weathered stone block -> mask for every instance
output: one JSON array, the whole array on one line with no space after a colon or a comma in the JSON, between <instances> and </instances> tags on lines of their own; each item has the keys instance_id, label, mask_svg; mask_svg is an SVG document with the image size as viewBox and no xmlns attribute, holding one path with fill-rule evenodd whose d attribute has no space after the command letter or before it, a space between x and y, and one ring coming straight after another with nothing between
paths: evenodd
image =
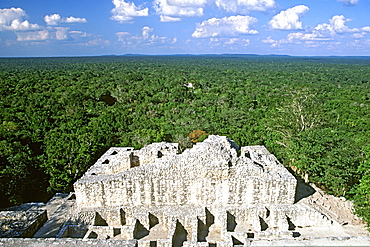
<instances>
[{"instance_id":1,"label":"weathered stone block","mask_svg":"<svg viewBox=\"0 0 370 247\"><path fill-rule=\"evenodd\" d=\"M0 238L28 237L32 237L37 231L47 220L47 215L45 210L28 210L24 211L0 211Z\"/></svg>"}]
</instances>

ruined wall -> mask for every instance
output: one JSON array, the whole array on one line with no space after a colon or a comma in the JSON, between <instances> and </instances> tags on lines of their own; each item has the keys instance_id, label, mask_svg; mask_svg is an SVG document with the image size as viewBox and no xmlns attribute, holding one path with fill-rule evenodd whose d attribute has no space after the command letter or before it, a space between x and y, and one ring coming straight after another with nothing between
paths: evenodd
<instances>
[{"instance_id":1,"label":"ruined wall","mask_svg":"<svg viewBox=\"0 0 370 247\"><path fill-rule=\"evenodd\" d=\"M181 179L162 177L136 177L123 180L118 178L102 182L75 184L75 191L77 195L79 206L99 207L127 205L137 206L144 205L153 205L157 206L172 205L217 205L221 204L238 205L256 204L259 203L265 204L294 203L294 194L289 192L295 190L295 184L292 180L288 185L285 181L279 180L258 180L254 178L246 178L242 179L233 177L221 180L205 178L204 179L188 177L181 177Z\"/></svg>"},{"instance_id":2,"label":"ruined wall","mask_svg":"<svg viewBox=\"0 0 370 247\"><path fill-rule=\"evenodd\" d=\"M181 154L176 154L178 145L167 143L155 143L136 151L131 148L113 148L107 151L86 173L74 186L78 205L88 207L122 206L129 205L133 206L150 205L160 206L171 205L234 205L263 204L290 204L294 203L296 180L264 147L259 146L242 148L241 156L237 157L237 151L234 144L225 137L211 136L207 139Z\"/></svg>"},{"instance_id":3,"label":"ruined wall","mask_svg":"<svg viewBox=\"0 0 370 247\"><path fill-rule=\"evenodd\" d=\"M199 242L215 243L220 244L224 241L245 242L245 239L255 240L281 238L294 238L300 236L299 229L307 227L330 227L333 223L329 218L314 209L306 208L301 205L251 205L247 207L241 207L237 206L229 207L218 206L212 207L186 206L177 206L149 207L143 206L111 208L88 208L82 209L70 219L69 223L64 228L61 237L100 238L135 239L149 240L158 242L165 241L181 241L181 233L183 236L182 241L186 241L193 246L198 246ZM225 247L231 245L225 243Z\"/></svg>"}]
</instances>

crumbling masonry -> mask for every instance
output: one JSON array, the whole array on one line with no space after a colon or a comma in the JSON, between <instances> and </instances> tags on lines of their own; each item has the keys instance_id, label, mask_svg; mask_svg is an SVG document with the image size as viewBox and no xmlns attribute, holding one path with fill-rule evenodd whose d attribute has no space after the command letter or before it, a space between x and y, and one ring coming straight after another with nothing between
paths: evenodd
<instances>
[{"instance_id":1,"label":"crumbling masonry","mask_svg":"<svg viewBox=\"0 0 370 247\"><path fill-rule=\"evenodd\" d=\"M303 204L294 204L297 181L264 146L251 146L239 148L227 137L211 135L203 143L198 143L192 148L178 155L178 144L168 143L155 143L138 150L131 148L110 148L74 185L76 200L76 210L59 233L58 237L67 237L109 239L120 239L134 242L139 246L222 246L247 245L249 241L272 239L293 239L301 236L300 228L319 226L328 226L333 223L327 216Z\"/></svg>"}]
</instances>

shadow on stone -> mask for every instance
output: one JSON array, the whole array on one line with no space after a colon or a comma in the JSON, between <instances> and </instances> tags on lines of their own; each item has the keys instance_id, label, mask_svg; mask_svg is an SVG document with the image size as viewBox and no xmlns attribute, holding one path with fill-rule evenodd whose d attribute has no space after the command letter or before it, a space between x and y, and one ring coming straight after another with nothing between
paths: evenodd
<instances>
[{"instance_id":1,"label":"shadow on stone","mask_svg":"<svg viewBox=\"0 0 370 247\"><path fill-rule=\"evenodd\" d=\"M94 222L94 226L108 226L107 222L106 222L98 212L96 212Z\"/></svg>"},{"instance_id":2,"label":"shadow on stone","mask_svg":"<svg viewBox=\"0 0 370 247\"><path fill-rule=\"evenodd\" d=\"M139 220L136 220L136 222L134 230L134 239L140 239L148 235L149 235L149 231L141 224Z\"/></svg>"},{"instance_id":3,"label":"shadow on stone","mask_svg":"<svg viewBox=\"0 0 370 247\"><path fill-rule=\"evenodd\" d=\"M205 225L203 221L198 218L198 232L197 234L198 238L198 242L206 242L206 237L208 236L209 232L209 226Z\"/></svg>"},{"instance_id":4,"label":"shadow on stone","mask_svg":"<svg viewBox=\"0 0 370 247\"><path fill-rule=\"evenodd\" d=\"M160 223L159 222L158 218L154 215L150 213L149 214L149 229L150 229L156 225Z\"/></svg>"},{"instance_id":5,"label":"shadow on stone","mask_svg":"<svg viewBox=\"0 0 370 247\"><path fill-rule=\"evenodd\" d=\"M288 229L289 230L295 230L296 226L294 224L288 216L286 216L287 221L289 226Z\"/></svg>"},{"instance_id":6,"label":"shadow on stone","mask_svg":"<svg viewBox=\"0 0 370 247\"><path fill-rule=\"evenodd\" d=\"M120 209L120 221L121 225L126 225L126 215L124 210L122 209Z\"/></svg>"},{"instance_id":7,"label":"shadow on stone","mask_svg":"<svg viewBox=\"0 0 370 247\"><path fill-rule=\"evenodd\" d=\"M233 235L232 238L233 246L239 245L243 245L245 244L240 241L241 240L236 239Z\"/></svg>"},{"instance_id":8,"label":"shadow on stone","mask_svg":"<svg viewBox=\"0 0 370 247\"><path fill-rule=\"evenodd\" d=\"M183 246L183 242L187 240L188 233L185 229L183 225L177 220L176 222L176 226L174 234L172 241L172 246L174 247L178 247Z\"/></svg>"},{"instance_id":9,"label":"shadow on stone","mask_svg":"<svg viewBox=\"0 0 370 247\"><path fill-rule=\"evenodd\" d=\"M261 231L263 231L267 230L269 226L268 225L263 218L259 217L260 224L261 228Z\"/></svg>"},{"instance_id":10,"label":"shadow on stone","mask_svg":"<svg viewBox=\"0 0 370 247\"><path fill-rule=\"evenodd\" d=\"M93 231L91 231L88 236L87 238L90 239L97 239L98 237L98 235Z\"/></svg>"},{"instance_id":11,"label":"shadow on stone","mask_svg":"<svg viewBox=\"0 0 370 247\"><path fill-rule=\"evenodd\" d=\"M206 219L206 223L207 227L210 227L213 223L214 225L214 218L215 218L213 214L206 208L205 207Z\"/></svg>"},{"instance_id":12,"label":"shadow on stone","mask_svg":"<svg viewBox=\"0 0 370 247\"><path fill-rule=\"evenodd\" d=\"M232 232L234 231L237 225L236 221L235 216L231 214L227 211L227 231Z\"/></svg>"},{"instance_id":13,"label":"shadow on stone","mask_svg":"<svg viewBox=\"0 0 370 247\"><path fill-rule=\"evenodd\" d=\"M307 197L315 193L316 191L315 189L310 186L310 185L305 183L301 178L296 177L297 181L296 191L295 196L295 203L301 200L302 199Z\"/></svg>"}]
</instances>

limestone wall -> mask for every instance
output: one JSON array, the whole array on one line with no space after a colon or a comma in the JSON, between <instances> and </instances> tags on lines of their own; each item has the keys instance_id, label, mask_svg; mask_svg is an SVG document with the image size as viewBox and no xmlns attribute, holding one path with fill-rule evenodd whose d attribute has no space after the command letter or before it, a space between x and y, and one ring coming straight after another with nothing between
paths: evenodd
<instances>
[{"instance_id":1,"label":"limestone wall","mask_svg":"<svg viewBox=\"0 0 370 247\"><path fill-rule=\"evenodd\" d=\"M84 183L75 184L75 189L77 201L80 206L100 207L111 206L130 205L134 206L147 205L163 206L166 205L217 205L222 204L227 205L244 205L260 203L265 204L294 203L294 197L295 181L271 180L258 180L252 177L242 179L233 177L220 180L205 178L199 178L183 177L179 178L157 177L149 177L144 179L140 178L114 179L102 182Z\"/></svg>"},{"instance_id":2,"label":"limestone wall","mask_svg":"<svg viewBox=\"0 0 370 247\"><path fill-rule=\"evenodd\" d=\"M225 205L274 204L290 204L294 203L296 180L263 146L243 147L239 157L233 143L225 137L211 136L209 138L180 154L176 154L177 145L168 143L155 143L136 151L131 148L110 148L86 173L74 186L78 205L85 207L123 206L128 205L136 206L147 205L161 206L170 205Z\"/></svg>"},{"instance_id":3,"label":"limestone wall","mask_svg":"<svg viewBox=\"0 0 370 247\"><path fill-rule=\"evenodd\" d=\"M204 242L221 244L225 241L240 242L244 243L246 239L256 240L282 238L292 238L299 237L301 229L307 227L330 227L333 223L329 218L314 209L300 205L251 205L247 207L234 206L229 208L219 205L214 207L184 206L165 206L161 207L149 206L130 206L114 208L109 207L103 208L80 208L79 212L70 219L59 236L64 237L98 238L136 239L161 242L166 240L173 244L173 241L187 241L190 246L198 246L199 242Z\"/></svg>"}]
</instances>

